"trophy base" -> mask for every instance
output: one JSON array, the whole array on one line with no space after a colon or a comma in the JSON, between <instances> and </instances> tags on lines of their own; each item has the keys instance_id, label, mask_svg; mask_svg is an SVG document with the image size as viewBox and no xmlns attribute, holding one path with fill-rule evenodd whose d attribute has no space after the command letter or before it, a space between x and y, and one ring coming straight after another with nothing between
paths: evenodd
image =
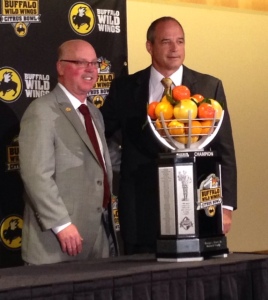
<instances>
[{"instance_id":1,"label":"trophy base","mask_svg":"<svg viewBox=\"0 0 268 300\"><path fill-rule=\"evenodd\" d=\"M208 258L219 257L227 257L229 252L225 236L220 236L218 237L197 238L179 239L159 239L157 242L157 251L156 255L157 261L162 262L172 262L195 261L201 261Z\"/></svg>"}]
</instances>

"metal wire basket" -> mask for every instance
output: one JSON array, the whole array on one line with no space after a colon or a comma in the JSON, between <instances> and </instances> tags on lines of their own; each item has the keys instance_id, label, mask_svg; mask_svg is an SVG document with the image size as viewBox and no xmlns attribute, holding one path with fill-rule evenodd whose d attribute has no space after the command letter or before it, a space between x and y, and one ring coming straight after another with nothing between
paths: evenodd
<instances>
[{"instance_id":1,"label":"metal wire basket","mask_svg":"<svg viewBox=\"0 0 268 300\"><path fill-rule=\"evenodd\" d=\"M155 135L159 141L171 150L180 152L187 151L191 151L202 150L214 139L218 132L221 126L223 120L224 114L223 110L220 119L216 119L216 113L213 119L191 119L191 112L189 109L188 114L188 119L180 119L164 120L162 112L160 115L160 120L155 121L151 120L150 116L148 114L148 121ZM170 134L172 127L168 127L167 123L176 120L184 124L185 133L181 134ZM199 126L197 127L202 127L202 129L210 127L208 131L207 129L207 133L203 133L197 134L192 132L196 127L192 125L194 120L201 121L211 121L211 125ZM156 122L160 122L161 128L156 127ZM186 141L185 143L179 142L182 138Z\"/></svg>"}]
</instances>

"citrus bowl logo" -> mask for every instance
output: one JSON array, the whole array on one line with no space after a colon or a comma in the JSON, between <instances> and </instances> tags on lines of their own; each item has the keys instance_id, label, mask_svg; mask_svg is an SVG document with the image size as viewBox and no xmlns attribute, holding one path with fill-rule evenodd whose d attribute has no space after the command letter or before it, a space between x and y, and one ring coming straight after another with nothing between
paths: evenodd
<instances>
[{"instance_id":1,"label":"citrus bowl logo","mask_svg":"<svg viewBox=\"0 0 268 300\"><path fill-rule=\"evenodd\" d=\"M0 68L0 99L3 101L8 102L12 102L17 100L20 96L22 92L22 80L20 76L17 71L12 68L8 67L2 67L4 68Z\"/></svg>"},{"instance_id":2,"label":"citrus bowl logo","mask_svg":"<svg viewBox=\"0 0 268 300\"><path fill-rule=\"evenodd\" d=\"M87 3L81 2L76 2L71 8L69 12L69 22L73 31L80 35L87 35L93 31L95 24L95 17L94 13L92 9Z\"/></svg>"},{"instance_id":3,"label":"citrus bowl logo","mask_svg":"<svg viewBox=\"0 0 268 300\"><path fill-rule=\"evenodd\" d=\"M6 218L1 222L0 231L0 238L5 247L15 250L20 248L21 247L22 235L22 231L23 221L21 217L17 215L11 215L13 216L9 216Z\"/></svg>"}]
</instances>

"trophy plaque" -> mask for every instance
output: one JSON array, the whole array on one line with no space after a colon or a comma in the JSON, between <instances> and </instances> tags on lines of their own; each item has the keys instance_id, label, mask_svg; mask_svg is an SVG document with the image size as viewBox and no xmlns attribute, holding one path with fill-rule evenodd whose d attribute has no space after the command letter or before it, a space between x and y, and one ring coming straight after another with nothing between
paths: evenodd
<instances>
[{"instance_id":1,"label":"trophy plaque","mask_svg":"<svg viewBox=\"0 0 268 300\"><path fill-rule=\"evenodd\" d=\"M167 153L160 153L158 167L159 189L160 227L160 235L157 241L157 247L156 256L158 261L197 261L216 256L225 257L228 255L227 241L222 229L222 192L221 169L221 159L215 151L205 151L204 147L209 144L216 135L221 125L224 115L224 110L219 120L213 120L209 133L199 136L197 141L192 139L191 130L188 130L187 137L188 141L186 144L178 142L176 136L172 136L166 125L166 122L161 115L162 126L161 131L157 129L152 120L148 117L150 125L156 136L167 148L172 150ZM188 126L191 127L191 117L189 115Z\"/></svg>"}]
</instances>

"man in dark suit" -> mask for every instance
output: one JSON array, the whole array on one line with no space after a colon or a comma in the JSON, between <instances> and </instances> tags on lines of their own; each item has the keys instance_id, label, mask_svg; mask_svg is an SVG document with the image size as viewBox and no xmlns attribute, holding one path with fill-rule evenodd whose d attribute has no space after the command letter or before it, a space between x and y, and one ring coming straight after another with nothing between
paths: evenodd
<instances>
[{"instance_id":1,"label":"man in dark suit","mask_svg":"<svg viewBox=\"0 0 268 300\"><path fill-rule=\"evenodd\" d=\"M119 215L121 227L121 231L126 253L155 252L159 223L158 192L158 173L157 162L158 154L167 151L158 142L147 122L147 106L150 102L160 100L164 89L161 83L162 78L167 77L172 78L173 86L182 85L188 86L192 94L200 94L207 98L215 99L224 104L225 114L221 129L209 146L222 157L223 205L223 212L224 234L230 230L232 218L232 210L236 209L237 203L237 179L235 154L229 115L222 82L218 79L209 75L202 74L192 70L183 65L185 54L185 40L183 28L176 19L169 17L163 17L153 22L148 29L146 47L152 58L152 66L129 76L115 79L112 83L109 94L101 110L103 114L106 130L106 136L110 137L119 127L122 132L122 147L121 176L118 199L119 203Z\"/></svg>"},{"instance_id":2,"label":"man in dark suit","mask_svg":"<svg viewBox=\"0 0 268 300\"><path fill-rule=\"evenodd\" d=\"M62 44L59 49L57 65L58 79L58 84L53 91L31 103L22 118L19 138L21 175L26 189L23 232L22 237L22 259L29 264L46 264L66 261L91 259L107 257L115 252L111 238L112 226L108 229L109 224L107 216L109 210L112 181L112 170L109 153L104 134L104 125L101 113L94 105L87 100L87 95L97 81L99 65L95 51L91 44L83 40L70 40ZM91 132L95 132L97 140L95 144L91 139L81 106L90 112L93 124ZM105 189L107 180L109 187Z\"/></svg>"}]
</instances>

